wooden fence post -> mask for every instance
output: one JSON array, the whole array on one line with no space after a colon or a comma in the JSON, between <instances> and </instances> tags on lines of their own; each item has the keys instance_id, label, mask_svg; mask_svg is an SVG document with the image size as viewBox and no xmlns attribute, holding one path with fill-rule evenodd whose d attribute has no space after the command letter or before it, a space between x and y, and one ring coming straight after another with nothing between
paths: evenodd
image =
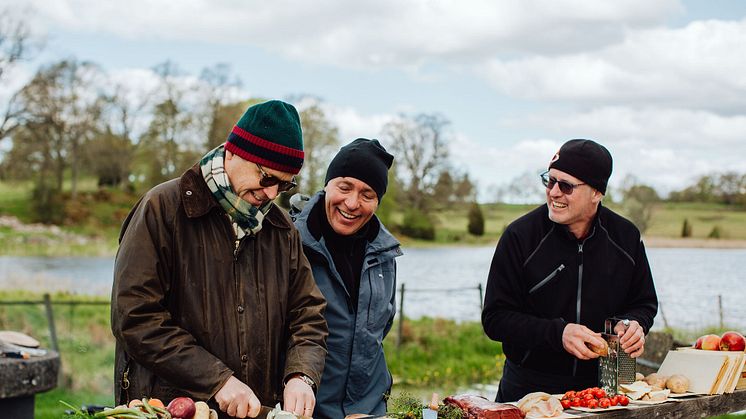
<instances>
[{"instance_id":1,"label":"wooden fence post","mask_svg":"<svg viewBox=\"0 0 746 419\"><path fill-rule=\"evenodd\" d=\"M43 296L43 298L50 335L51 342L53 350L59 353L59 348L57 338L53 312L50 295L46 292Z\"/></svg>"},{"instance_id":2,"label":"wooden fence post","mask_svg":"<svg viewBox=\"0 0 746 419\"><path fill-rule=\"evenodd\" d=\"M401 345L402 339L404 316L403 306L404 306L405 285L406 284L402 283L400 288L399 313L399 318L398 331L396 343L397 351Z\"/></svg>"},{"instance_id":3,"label":"wooden fence post","mask_svg":"<svg viewBox=\"0 0 746 419\"><path fill-rule=\"evenodd\" d=\"M479 298L480 308L480 312L484 309L483 304L483 287L481 283L478 284Z\"/></svg>"}]
</instances>

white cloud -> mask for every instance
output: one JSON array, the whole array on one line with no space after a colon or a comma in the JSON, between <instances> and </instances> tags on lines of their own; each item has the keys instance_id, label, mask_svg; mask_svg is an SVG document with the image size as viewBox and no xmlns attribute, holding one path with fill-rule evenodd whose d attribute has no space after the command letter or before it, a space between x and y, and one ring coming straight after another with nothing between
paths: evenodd
<instances>
[{"instance_id":1,"label":"white cloud","mask_svg":"<svg viewBox=\"0 0 746 419\"><path fill-rule=\"evenodd\" d=\"M707 173L731 170L746 172L746 142L743 137L746 132L746 115L725 116L705 111L655 107L651 106L639 108L617 107L603 107L584 112L546 113L505 121L508 126L542 126L554 133L554 137L563 139L578 138L591 138L607 146L614 156L614 172L611 183L617 186L626 174L633 174L643 182L666 192L688 186L696 177Z\"/></svg>"},{"instance_id":2,"label":"white cloud","mask_svg":"<svg viewBox=\"0 0 746 419\"><path fill-rule=\"evenodd\" d=\"M530 56L509 60L494 58L476 71L488 80L495 88L515 97L567 101L578 105L605 103L628 104L654 104L671 107L706 108L725 113L741 112L746 104L746 33L746 19L737 22L715 21L697 21L679 29L658 28L629 31L623 41L598 50L558 56Z\"/></svg>"},{"instance_id":3,"label":"white cloud","mask_svg":"<svg viewBox=\"0 0 746 419\"><path fill-rule=\"evenodd\" d=\"M353 107L340 107L327 103L323 103L322 106L327 117L339 130L340 140L341 144L345 144L357 138L379 138L384 125L393 119L396 116L392 114L383 114L365 115L361 113Z\"/></svg>"},{"instance_id":4,"label":"white cloud","mask_svg":"<svg viewBox=\"0 0 746 419\"><path fill-rule=\"evenodd\" d=\"M474 0L467 3L454 0L426 0L408 1L384 0L349 2L341 0L324 0L309 2L282 0L266 2L187 0L176 3L163 0L132 0L125 2L82 0L27 0L42 19L63 29L112 34L127 38L218 42L254 46L282 53L305 62L326 63L342 66L406 67L417 66L432 60L440 62L473 62L502 53L527 53L554 54L593 49L621 41L627 28L655 26L682 9L677 0L622 0L611 2L572 0L527 0L519 2L508 0Z\"/></svg>"}]
</instances>

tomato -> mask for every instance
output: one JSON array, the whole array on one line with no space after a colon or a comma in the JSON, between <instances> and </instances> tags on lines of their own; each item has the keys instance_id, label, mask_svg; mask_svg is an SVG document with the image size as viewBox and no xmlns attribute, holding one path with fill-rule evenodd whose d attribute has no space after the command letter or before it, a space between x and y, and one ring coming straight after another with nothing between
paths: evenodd
<instances>
[{"instance_id":1,"label":"tomato","mask_svg":"<svg viewBox=\"0 0 746 419\"><path fill-rule=\"evenodd\" d=\"M568 391L564 394L563 399L571 399L577 396L575 391Z\"/></svg>"},{"instance_id":2,"label":"tomato","mask_svg":"<svg viewBox=\"0 0 746 419\"><path fill-rule=\"evenodd\" d=\"M622 406L627 406L629 403L629 398L625 395L620 395L619 398L619 404Z\"/></svg>"},{"instance_id":3,"label":"tomato","mask_svg":"<svg viewBox=\"0 0 746 419\"><path fill-rule=\"evenodd\" d=\"M602 389L594 389L593 392L594 396L598 399L600 399L606 397L606 392Z\"/></svg>"},{"instance_id":4,"label":"tomato","mask_svg":"<svg viewBox=\"0 0 746 419\"><path fill-rule=\"evenodd\" d=\"M599 404L598 400L594 399L591 399L587 401L587 405L586 407L593 409L598 407L599 405Z\"/></svg>"},{"instance_id":5,"label":"tomato","mask_svg":"<svg viewBox=\"0 0 746 419\"><path fill-rule=\"evenodd\" d=\"M567 399L563 399L561 400L561 404L563 408L564 409L569 409L571 406L571 401Z\"/></svg>"},{"instance_id":6,"label":"tomato","mask_svg":"<svg viewBox=\"0 0 746 419\"><path fill-rule=\"evenodd\" d=\"M606 397L603 397L599 399L598 402L599 407L603 408L607 408L610 407L610 399Z\"/></svg>"},{"instance_id":7,"label":"tomato","mask_svg":"<svg viewBox=\"0 0 746 419\"><path fill-rule=\"evenodd\" d=\"M610 405L613 406L617 406L617 405L619 402L619 397L620 396L616 395L610 398Z\"/></svg>"},{"instance_id":8,"label":"tomato","mask_svg":"<svg viewBox=\"0 0 746 419\"><path fill-rule=\"evenodd\" d=\"M590 393L586 393L582 398L586 400L590 400L595 399L595 397L594 395Z\"/></svg>"},{"instance_id":9,"label":"tomato","mask_svg":"<svg viewBox=\"0 0 746 419\"><path fill-rule=\"evenodd\" d=\"M572 399L570 403L571 406L576 407L581 406L582 401L580 398L576 397Z\"/></svg>"}]
</instances>

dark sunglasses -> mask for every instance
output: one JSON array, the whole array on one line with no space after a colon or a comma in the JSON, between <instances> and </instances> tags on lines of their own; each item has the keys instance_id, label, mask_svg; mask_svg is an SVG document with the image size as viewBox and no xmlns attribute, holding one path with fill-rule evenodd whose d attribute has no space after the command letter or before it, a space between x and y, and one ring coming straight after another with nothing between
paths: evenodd
<instances>
[{"instance_id":1,"label":"dark sunglasses","mask_svg":"<svg viewBox=\"0 0 746 419\"><path fill-rule=\"evenodd\" d=\"M278 192L284 192L292 189L297 186L294 176L290 181L285 181L278 178L265 172L261 165L255 163L259 170L261 175L259 182L260 186L265 187L271 187L277 185L278 187Z\"/></svg>"},{"instance_id":2,"label":"dark sunglasses","mask_svg":"<svg viewBox=\"0 0 746 419\"><path fill-rule=\"evenodd\" d=\"M576 187L587 184L583 183L573 184L569 182L557 179L549 175L547 171L540 175L543 184L547 189L551 190L557 183L561 192L566 195L571 195Z\"/></svg>"}]
</instances>

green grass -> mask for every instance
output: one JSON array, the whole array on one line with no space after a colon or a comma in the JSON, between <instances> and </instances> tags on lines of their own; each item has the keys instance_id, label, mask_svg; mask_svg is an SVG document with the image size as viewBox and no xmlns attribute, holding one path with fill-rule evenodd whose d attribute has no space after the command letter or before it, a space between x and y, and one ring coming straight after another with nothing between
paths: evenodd
<instances>
[{"instance_id":1,"label":"green grass","mask_svg":"<svg viewBox=\"0 0 746 419\"><path fill-rule=\"evenodd\" d=\"M452 389L477 383L495 382L501 375L504 358L500 343L492 341L486 337L479 322L469 322L457 323L451 320L426 318L415 320L405 320L402 330L401 346L397 349L396 345L398 330L398 321L394 324L394 329L384 342L384 347L388 364L396 385L426 389L434 387Z\"/></svg>"},{"instance_id":2,"label":"green grass","mask_svg":"<svg viewBox=\"0 0 746 419\"><path fill-rule=\"evenodd\" d=\"M706 238L715 226L719 226L723 233L722 238L727 239L737 239L742 240L746 239L746 210L715 204L693 203L661 203L655 207L649 229L645 232L647 236L674 238L681 237L682 226L685 218L692 226L692 238Z\"/></svg>"},{"instance_id":3,"label":"green grass","mask_svg":"<svg viewBox=\"0 0 746 419\"><path fill-rule=\"evenodd\" d=\"M31 222L30 200L31 192L33 186L31 182L15 182L11 183L5 182L0 182L0 214L14 216L25 222Z\"/></svg>"},{"instance_id":4,"label":"green grass","mask_svg":"<svg viewBox=\"0 0 746 419\"><path fill-rule=\"evenodd\" d=\"M81 255L112 255L116 252L118 232L124 218L139 196L116 189L99 189L93 178L83 178L78 185L79 195L75 201L68 201L65 208L66 219L61 231L78 237L64 238L46 233L26 233L0 228L0 254L11 255L37 255L58 256ZM673 239L680 238L684 218L692 225L692 238L705 239L716 226L720 229L722 239L746 240L746 209L710 203L663 203L655 205L650 225L644 236ZM494 245L507 225L517 218L534 209L537 205L485 204L481 206L485 220L485 234L479 237L470 235L467 231L467 204L436 211L432 214L436 228L436 240L428 241L399 237L404 245L410 247L421 247L451 245ZM0 215L12 215L27 223L32 219L30 195L33 186L30 182L0 183ZM401 223L403 214L395 209L391 215L392 223ZM623 214L623 207L614 203L608 203L609 207ZM69 181L65 181L64 191L69 192Z\"/></svg>"},{"instance_id":5,"label":"green grass","mask_svg":"<svg viewBox=\"0 0 746 419\"><path fill-rule=\"evenodd\" d=\"M420 394L436 391L445 394L476 383L493 383L500 378L503 359L500 343L491 341L484 335L478 322L457 323L449 320L424 318L419 320L405 320L403 330L401 347L397 350L395 343L398 332L398 320L384 343L388 363L394 377L396 391L408 390ZM109 305L82 305L74 307L53 304L54 317L61 355L61 371L56 390L36 395L37 418L59 417L65 408L57 401L63 400L75 406L86 404L111 404L113 399L114 339L110 330ZM37 338L46 349L51 347L50 334L43 305L0 305L0 330L17 330ZM42 301L42 294L23 291L0 291L0 301ZM108 302L107 298L58 293L50 296L53 302L65 301Z\"/></svg>"}]
</instances>

